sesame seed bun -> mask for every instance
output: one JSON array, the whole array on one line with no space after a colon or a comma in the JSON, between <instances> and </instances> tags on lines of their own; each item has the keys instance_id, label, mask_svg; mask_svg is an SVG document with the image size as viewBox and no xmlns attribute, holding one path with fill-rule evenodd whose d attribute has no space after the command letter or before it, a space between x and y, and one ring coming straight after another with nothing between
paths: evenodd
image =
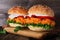
<instances>
[{"instance_id":1,"label":"sesame seed bun","mask_svg":"<svg viewBox=\"0 0 60 40\"><path fill-rule=\"evenodd\" d=\"M30 8L28 12L30 14L34 14L32 15L37 14L43 14L40 16L44 15L47 15L51 17L54 17L54 13L52 9L49 7L45 5L44 6L42 5L37 4L39 5L35 5Z\"/></svg>"},{"instance_id":2,"label":"sesame seed bun","mask_svg":"<svg viewBox=\"0 0 60 40\"><path fill-rule=\"evenodd\" d=\"M19 6L15 6L13 7L8 10L8 14L25 14L26 15L27 14L27 10L23 7Z\"/></svg>"}]
</instances>

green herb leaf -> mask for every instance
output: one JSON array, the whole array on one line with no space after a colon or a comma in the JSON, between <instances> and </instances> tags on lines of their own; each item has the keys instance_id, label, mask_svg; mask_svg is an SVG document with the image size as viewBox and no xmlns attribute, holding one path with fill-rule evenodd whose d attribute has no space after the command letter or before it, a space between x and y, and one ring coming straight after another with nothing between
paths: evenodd
<instances>
[{"instance_id":1,"label":"green herb leaf","mask_svg":"<svg viewBox=\"0 0 60 40\"><path fill-rule=\"evenodd\" d=\"M30 26L28 25L30 24L25 24L26 27Z\"/></svg>"},{"instance_id":2,"label":"green herb leaf","mask_svg":"<svg viewBox=\"0 0 60 40\"><path fill-rule=\"evenodd\" d=\"M36 26L40 27L44 26L40 23L36 24Z\"/></svg>"},{"instance_id":3,"label":"green herb leaf","mask_svg":"<svg viewBox=\"0 0 60 40\"><path fill-rule=\"evenodd\" d=\"M26 26L29 26L30 25L34 27L41 27L46 29L47 30L51 28L51 26L47 24L44 24L44 25L40 23L36 24L32 23L33 24L26 24Z\"/></svg>"},{"instance_id":4,"label":"green herb leaf","mask_svg":"<svg viewBox=\"0 0 60 40\"><path fill-rule=\"evenodd\" d=\"M37 25L33 23L29 25L35 26Z\"/></svg>"},{"instance_id":5,"label":"green herb leaf","mask_svg":"<svg viewBox=\"0 0 60 40\"><path fill-rule=\"evenodd\" d=\"M20 22L16 22L16 24L22 24Z\"/></svg>"},{"instance_id":6,"label":"green herb leaf","mask_svg":"<svg viewBox=\"0 0 60 40\"><path fill-rule=\"evenodd\" d=\"M44 28L47 30L51 28L51 26L46 24L45 24Z\"/></svg>"},{"instance_id":7,"label":"green herb leaf","mask_svg":"<svg viewBox=\"0 0 60 40\"><path fill-rule=\"evenodd\" d=\"M6 30L0 30L0 34L6 34Z\"/></svg>"},{"instance_id":8,"label":"green herb leaf","mask_svg":"<svg viewBox=\"0 0 60 40\"><path fill-rule=\"evenodd\" d=\"M16 26L14 30L14 32L18 32L17 31L22 29L22 27L18 26Z\"/></svg>"},{"instance_id":9,"label":"green herb leaf","mask_svg":"<svg viewBox=\"0 0 60 40\"><path fill-rule=\"evenodd\" d=\"M15 23L15 21L13 20L7 20L7 24L11 23Z\"/></svg>"}]
</instances>

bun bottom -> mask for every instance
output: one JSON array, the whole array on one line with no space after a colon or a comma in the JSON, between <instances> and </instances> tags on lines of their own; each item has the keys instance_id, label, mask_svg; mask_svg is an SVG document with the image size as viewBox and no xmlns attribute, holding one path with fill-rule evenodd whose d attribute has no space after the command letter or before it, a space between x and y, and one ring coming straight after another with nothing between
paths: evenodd
<instances>
[{"instance_id":1,"label":"bun bottom","mask_svg":"<svg viewBox=\"0 0 60 40\"><path fill-rule=\"evenodd\" d=\"M9 23L10 28L11 27L15 27L18 26L25 27L23 25L14 23Z\"/></svg>"},{"instance_id":2,"label":"bun bottom","mask_svg":"<svg viewBox=\"0 0 60 40\"><path fill-rule=\"evenodd\" d=\"M38 27L28 26L29 29L33 31L44 31L47 30L41 27Z\"/></svg>"}]
</instances>

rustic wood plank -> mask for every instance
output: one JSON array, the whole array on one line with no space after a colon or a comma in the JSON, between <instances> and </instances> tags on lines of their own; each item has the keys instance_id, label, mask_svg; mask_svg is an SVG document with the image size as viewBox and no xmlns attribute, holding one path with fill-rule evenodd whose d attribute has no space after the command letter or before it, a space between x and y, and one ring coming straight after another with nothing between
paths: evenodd
<instances>
[{"instance_id":1,"label":"rustic wood plank","mask_svg":"<svg viewBox=\"0 0 60 40\"><path fill-rule=\"evenodd\" d=\"M47 35L48 32L35 32L28 30L19 30L18 32L14 32L14 29L16 28L5 27L7 28L4 28L7 32L19 35L28 36L26 37L31 37L39 39L46 35Z\"/></svg>"}]
</instances>

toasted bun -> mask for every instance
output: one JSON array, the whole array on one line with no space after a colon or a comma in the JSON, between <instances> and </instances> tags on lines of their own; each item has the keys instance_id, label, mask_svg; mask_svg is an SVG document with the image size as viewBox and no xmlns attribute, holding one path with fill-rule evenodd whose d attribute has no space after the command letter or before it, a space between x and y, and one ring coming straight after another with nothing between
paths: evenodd
<instances>
[{"instance_id":1,"label":"toasted bun","mask_svg":"<svg viewBox=\"0 0 60 40\"><path fill-rule=\"evenodd\" d=\"M41 27L38 27L28 26L29 29L33 31L44 31L47 30Z\"/></svg>"},{"instance_id":2,"label":"toasted bun","mask_svg":"<svg viewBox=\"0 0 60 40\"><path fill-rule=\"evenodd\" d=\"M43 5L45 6L41 5L37 4L39 5L35 5L30 8L28 12L30 14L34 14L32 15L36 14L40 15L38 14L47 15L53 17L54 17L54 13L52 9L49 7L45 5Z\"/></svg>"},{"instance_id":3,"label":"toasted bun","mask_svg":"<svg viewBox=\"0 0 60 40\"><path fill-rule=\"evenodd\" d=\"M27 10L24 8L20 6L15 6L13 7L8 10L8 14L27 14Z\"/></svg>"}]
</instances>

